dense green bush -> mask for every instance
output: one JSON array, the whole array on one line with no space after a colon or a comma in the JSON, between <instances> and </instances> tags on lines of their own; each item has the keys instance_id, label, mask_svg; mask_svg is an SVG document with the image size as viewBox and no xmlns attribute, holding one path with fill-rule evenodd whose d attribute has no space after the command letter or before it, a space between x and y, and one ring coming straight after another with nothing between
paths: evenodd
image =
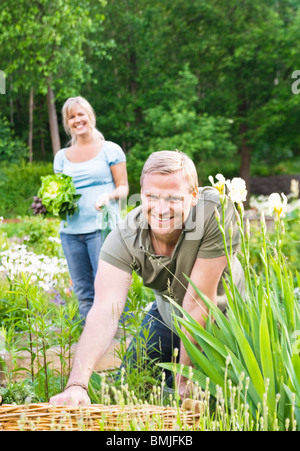
<instances>
[{"instance_id":1,"label":"dense green bush","mask_svg":"<svg viewBox=\"0 0 300 451\"><path fill-rule=\"evenodd\" d=\"M288 264L289 270L294 272L299 271L300 249L299 233L300 217L300 211L298 208L287 214L284 222L285 228L281 243L282 243L282 250L286 258L286 264ZM260 229L258 225L253 225L251 228L251 237L250 260L251 265L252 265L257 273L261 273L264 268L261 256L261 251L263 243L263 237ZM276 230L272 227L267 236L267 241L269 247L276 239Z\"/></svg>"},{"instance_id":2,"label":"dense green bush","mask_svg":"<svg viewBox=\"0 0 300 451\"><path fill-rule=\"evenodd\" d=\"M46 175L53 173L52 164L50 163L36 163L28 164L23 162L19 164L2 164L0 170L0 190L1 194L0 203L0 216L6 218L10 218L27 215L31 214L30 206L32 202L32 198L36 195L41 183L40 177Z\"/></svg>"},{"instance_id":3,"label":"dense green bush","mask_svg":"<svg viewBox=\"0 0 300 451\"><path fill-rule=\"evenodd\" d=\"M12 163L16 163L25 158L28 153L28 148L24 142L17 138L10 128L9 123L6 118L0 115L0 161L8 161Z\"/></svg>"}]
</instances>

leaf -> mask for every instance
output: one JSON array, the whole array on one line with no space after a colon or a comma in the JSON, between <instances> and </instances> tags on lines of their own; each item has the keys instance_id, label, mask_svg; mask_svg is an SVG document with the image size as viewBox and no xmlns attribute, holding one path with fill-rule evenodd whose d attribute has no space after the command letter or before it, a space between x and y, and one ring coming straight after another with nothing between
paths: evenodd
<instances>
[{"instance_id":1,"label":"leaf","mask_svg":"<svg viewBox=\"0 0 300 451\"><path fill-rule=\"evenodd\" d=\"M262 311L260 326L260 356L263 374L265 379L269 379L268 396L268 401L270 412L273 412L275 408L275 384L274 369L272 351L267 319L265 305Z\"/></svg>"},{"instance_id":2,"label":"leaf","mask_svg":"<svg viewBox=\"0 0 300 451\"><path fill-rule=\"evenodd\" d=\"M298 405L296 402L295 409L295 416L298 427L297 429L299 432L300 426L300 410L299 395L298 398ZM289 399L291 406L293 402L293 396L294 394L286 384L284 384L284 388Z\"/></svg>"},{"instance_id":3,"label":"leaf","mask_svg":"<svg viewBox=\"0 0 300 451\"><path fill-rule=\"evenodd\" d=\"M239 347L240 349L244 364L248 371L251 380L259 395L262 400L265 390L265 386L262 374L255 356L248 341L247 340L244 333L237 323L233 315L230 315L230 323L232 328Z\"/></svg>"},{"instance_id":4,"label":"leaf","mask_svg":"<svg viewBox=\"0 0 300 451\"><path fill-rule=\"evenodd\" d=\"M250 396L251 400L251 402L247 401L250 406L251 409L252 407L253 414L255 414L255 410L262 401L261 397L257 391L250 377L246 367L242 364L241 360L229 349L227 349L227 352L231 359L231 365L233 368L235 373L236 379L235 383L238 383L238 381L242 373L244 373L245 377L249 377L249 381L248 396Z\"/></svg>"},{"instance_id":5,"label":"leaf","mask_svg":"<svg viewBox=\"0 0 300 451\"><path fill-rule=\"evenodd\" d=\"M177 329L178 332L184 346L193 364L197 367L203 370L207 377L208 377L215 383L223 387L224 379L220 373L216 371L215 367L208 359L200 349L194 344L192 342L180 329Z\"/></svg>"},{"instance_id":6,"label":"leaf","mask_svg":"<svg viewBox=\"0 0 300 451\"><path fill-rule=\"evenodd\" d=\"M163 362L165 363L159 363L158 366L168 370L172 372L172 371L178 374L178 373L182 373L183 377L189 378L190 376L190 371L188 366L184 366L183 369L180 364L176 363L169 363ZM207 388L207 381L208 379L206 375L202 372L198 370L193 368L193 374L191 378L194 382L198 382L200 387L204 390ZM213 381L209 380L209 382L208 387L211 394L215 397L217 396L216 384Z\"/></svg>"},{"instance_id":7,"label":"leaf","mask_svg":"<svg viewBox=\"0 0 300 451\"><path fill-rule=\"evenodd\" d=\"M223 367L227 356L225 347L222 343L209 332L199 324L195 326L192 325L190 321L186 321L182 318L178 318L178 320L190 334L203 350L211 362L215 363L218 362L217 366L215 366L216 370L217 370Z\"/></svg>"},{"instance_id":8,"label":"leaf","mask_svg":"<svg viewBox=\"0 0 300 451\"><path fill-rule=\"evenodd\" d=\"M42 183L37 195L42 200L42 204L46 207L48 213L59 217L64 220L69 216L70 217L78 210L78 206L76 202L81 196L80 194L76 194L76 189L74 185L72 177L65 174L60 173L41 177Z\"/></svg>"},{"instance_id":9,"label":"leaf","mask_svg":"<svg viewBox=\"0 0 300 451\"><path fill-rule=\"evenodd\" d=\"M230 323L228 319L224 314L208 297L204 295L189 277L185 275L186 278L191 285L194 289L197 294L206 305L210 311L212 316L214 317L216 322L220 328L223 332L223 338L228 346L229 347L234 350L236 350L236 344L233 338L231 327Z\"/></svg>"},{"instance_id":10,"label":"leaf","mask_svg":"<svg viewBox=\"0 0 300 451\"><path fill-rule=\"evenodd\" d=\"M206 375L208 377L216 384L223 386L224 380L222 373L216 370L216 368L213 364L199 348L184 334L182 330L176 329L188 354L195 368L200 368Z\"/></svg>"},{"instance_id":11,"label":"leaf","mask_svg":"<svg viewBox=\"0 0 300 451\"><path fill-rule=\"evenodd\" d=\"M296 369L300 370L299 369L300 365L299 364L299 360L300 358L298 354L291 357L291 351L288 350L291 348L288 337L287 332L285 332L285 336L283 336L281 350L283 362L286 370L289 376L293 389L296 393L300 393L300 383L299 372L297 375Z\"/></svg>"}]
</instances>

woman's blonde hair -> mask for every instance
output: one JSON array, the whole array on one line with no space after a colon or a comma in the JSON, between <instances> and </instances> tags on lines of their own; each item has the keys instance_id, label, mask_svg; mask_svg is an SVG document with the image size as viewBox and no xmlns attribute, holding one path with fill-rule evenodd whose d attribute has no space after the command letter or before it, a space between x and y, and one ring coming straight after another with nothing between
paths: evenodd
<instances>
[{"instance_id":1,"label":"woman's blonde hair","mask_svg":"<svg viewBox=\"0 0 300 451\"><path fill-rule=\"evenodd\" d=\"M149 173L168 174L178 171L182 171L184 178L188 184L191 191L198 190L198 178L196 169L194 164L192 160L184 153L177 150L173 151L166 150L154 152L149 156L143 168L140 179L140 183L142 188L144 176Z\"/></svg>"},{"instance_id":2,"label":"woman's blonde hair","mask_svg":"<svg viewBox=\"0 0 300 451\"><path fill-rule=\"evenodd\" d=\"M63 106L62 111L63 126L67 135L71 136L71 140L69 144L72 145L76 144L77 137L69 126L69 118L73 108L76 104L82 107L86 113L89 119L89 123L91 132L95 140L100 140L98 139L104 140L104 137L100 131L96 127L96 118L95 113L92 107L88 101L84 98L80 96L75 97L71 97L67 99Z\"/></svg>"}]
</instances>

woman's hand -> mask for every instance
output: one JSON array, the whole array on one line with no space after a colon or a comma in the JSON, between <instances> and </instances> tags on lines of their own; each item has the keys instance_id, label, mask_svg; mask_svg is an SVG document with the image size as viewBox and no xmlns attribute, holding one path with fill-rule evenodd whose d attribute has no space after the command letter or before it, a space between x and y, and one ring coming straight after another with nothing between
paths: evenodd
<instances>
[{"instance_id":1,"label":"woman's hand","mask_svg":"<svg viewBox=\"0 0 300 451\"><path fill-rule=\"evenodd\" d=\"M90 399L85 389L79 386L71 386L61 393L55 396L51 397L49 403L53 405L63 406L64 405L70 405L75 407L79 406L83 406L91 404Z\"/></svg>"},{"instance_id":2,"label":"woman's hand","mask_svg":"<svg viewBox=\"0 0 300 451\"><path fill-rule=\"evenodd\" d=\"M104 205L108 205L111 198L111 196L110 194L107 194L100 196L95 203L95 206L96 210L101 211L101 209Z\"/></svg>"}]
</instances>

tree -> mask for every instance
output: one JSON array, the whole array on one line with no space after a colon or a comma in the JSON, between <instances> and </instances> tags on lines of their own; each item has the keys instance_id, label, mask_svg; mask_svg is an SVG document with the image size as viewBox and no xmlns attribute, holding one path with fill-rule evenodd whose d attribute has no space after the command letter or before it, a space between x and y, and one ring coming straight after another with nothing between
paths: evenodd
<instances>
[{"instance_id":1,"label":"tree","mask_svg":"<svg viewBox=\"0 0 300 451\"><path fill-rule=\"evenodd\" d=\"M25 156L28 151L27 146L20 140L16 137L13 131L12 131L6 118L5 118L0 115L0 125L1 123L0 132L0 161L6 161L12 163L20 163Z\"/></svg>"},{"instance_id":2,"label":"tree","mask_svg":"<svg viewBox=\"0 0 300 451\"><path fill-rule=\"evenodd\" d=\"M60 148L59 128L56 114L55 101L78 93L79 89L91 76L92 70L86 61L84 46L88 44L89 48L101 53L102 45L97 46L95 41L91 43L93 37L100 32L104 18L103 14L97 10L103 6L102 0L91 2L87 0L41 0L35 1L19 0L17 5L9 0L2 0L0 15L0 27L2 31L0 37L0 49L6 66L5 72L12 75L14 81L13 86L16 91L24 91L41 93L47 97L48 112L53 153L55 154Z\"/></svg>"},{"instance_id":3,"label":"tree","mask_svg":"<svg viewBox=\"0 0 300 451\"><path fill-rule=\"evenodd\" d=\"M239 172L249 185L252 162L299 155L298 123L300 118L299 97L291 93L292 73L297 70L300 41L300 9L298 0L233 0L229 3L222 0L151 0L110 0L104 10L98 0L35 1L19 0L18 11L9 0L1 0L5 7L0 11L0 24L2 33L0 37L1 69L7 73L20 98L23 90L28 98L31 88L39 105L39 95L52 94L59 106L68 95L80 93L90 99L96 111L97 124L106 137L120 143L131 159L144 161L145 153L162 146L188 148L196 162L208 161L214 153L220 173L229 160L233 173ZM232 148L236 148L236 156L232 159ZM103 23L103 11L106 19Z\"/></svg>"},{"instance_id":4,"label":"tree","mask_svg":"<svg viewBox=\"0 0 300 451\"><path fill-rule=\"evenodd\" d=\"M142 143L136 143L128 154L128 164L129 180L135 173L135 179L138 180L138 174L141 170L143 163L152 152L159 150L173 150L177 149L185 152L192 158L197 168L201 183L207 184L207 174L205 170L205 162L211 159L224 160L234 156L237 148L231 139L231 121L227 118L197 113L197 106L198 101L197 92L197 78L190 70L189 66L185 65L179 73L177 77L166 82L161 90L162 96L161 102L157 105L144 110L145 122L149 132Z\"/></svg>"},{"instance_id":5,"label":"tree","mask_svg":"<svg viewBox=\"0 0 300 451\"><path fill-rule=\"evenodd\" d=\"M209 2L194 0L187 2L180 0L166 0L163 4L165 11L164 16L168 18L169 30L165 27L164 41L174 40L168 52L169 57L168 64L174 67L179 62L183 63L188 60L192 71L198 78L198 110L213 116L227 117L233 120L232 139L239 150L240 160L240 174L250 188L251 162L254 156L259 160L267 148L271 149L268 155L274 157L274 148L283 155L285 147L292 148L288 141L296 134L290 128L299 117L299 102L290 94L292 67L297 68L296 63L300 49L299 26L299 5L293 0L284 0L280 2L273 0L234 0L229 3L222 0L213 0Z\"/></svg>"},{"instance_id":6,"label":"tree","mask_svg":"<svg viewBox=\"0 0 300 451\"><path fill-rule=\"evenodd\" d=\"M112 58L100 65L101 83L95 100L98 112L105 111L105 115L99 114L105 133L112 134L130 153L134 153L134 160L141 159L152 149L165 144L181 146L185 126L190 138L194 136L194 140L189 139L190 146L199 143L198 152L194 150L193 155L197 162L211 157L204 135L199 131L207 129L207 124L226 124L226 149L232 145L237 149L240 173L250 188L251 161L272 155L275 147L279 155L284 155L291 135L295 147L298 140L291 126L300 118L295 96L291 96L291 63L295 65L296 57L299 53L299 5L293 0L242 0L234 0L229 4L221 0L206 1L202 0L167 0L162 1L128 0L122 2L111 0L106 9L105 40L113 39L116 44L111 54ZM182 94L184 106L178 97L179 75L186 66L197 81L191 92L187 84L180 87L187 92ZM232 152L224 152L222 161L232 159ZM178 130L178 120L182 125L182 130ZM213 140L217 140L220 135L215 133ZM297 113L293 119L292 111Z\"/></svg>"}]
</instances>

